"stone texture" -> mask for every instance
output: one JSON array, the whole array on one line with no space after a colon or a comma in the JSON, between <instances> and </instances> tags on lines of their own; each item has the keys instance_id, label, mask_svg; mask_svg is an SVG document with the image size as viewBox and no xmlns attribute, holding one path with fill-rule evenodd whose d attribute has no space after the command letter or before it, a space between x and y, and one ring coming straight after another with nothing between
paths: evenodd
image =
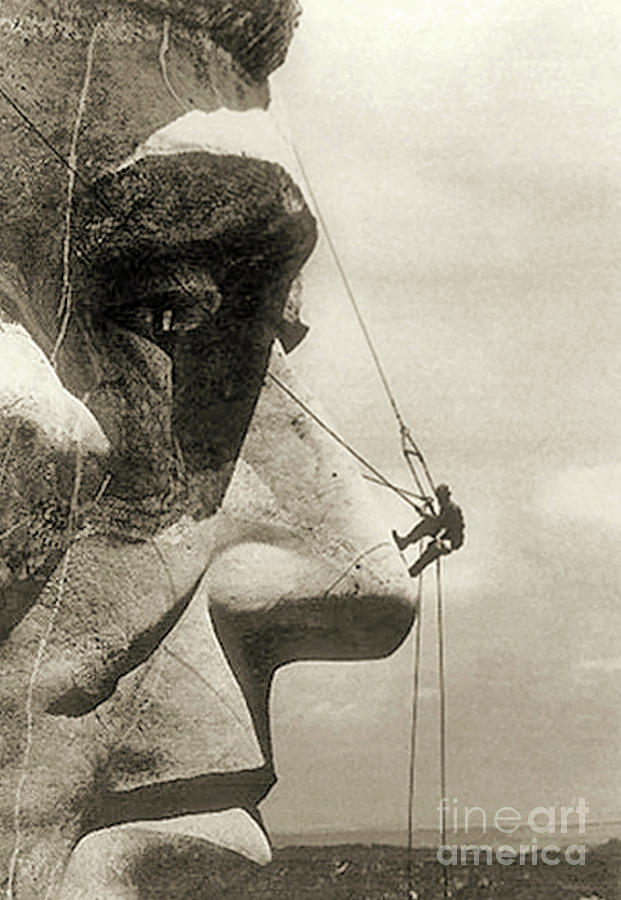
<instances>
[{"instance_id":1,"label":"stone texture","mask_svg":"<svg viewBox=\"0 0 621 900\"><path fill-rule=\"evenodd\" d=\"M217 0L144 0L126 0L129 5L149 13L167 14L192 29L207 32L215 43L227 50L245 71L255 79L263 79L284 62L287 50L301 11L299 4L293 0L276 0L221 2Z\"/></svg>"},{"instance_id":2,"label":"stone texture","mask_svg":"<svg viewBox=\"0 0 621 900\"><path fill-rule=\"evenodd\" d=\"M133 827L122 826L92 835L82 842L74 854L58 900L126 900L147 897L151 900L196 900L207 897L240 897L237 887L248 881L259 865L265 865L271 858L269 845L262 829L244 810L231 810L224 813L212 813L184 818L177 831L172 822L146 822Z\"/></svg>"},{"instance_id":3,"label":"stone texture","mask_svg":"<svg viewBox=\"0 0 621 900\"><path fill-rule=\"evenodd\" d=\"M4 3L0 23L0 80L7 97L18 105L22 118L3 96L0 102L0 214L4 225L0 238L0 257L19 262L38 253L50 254L63 231L68 175L63 163L70 155L80 100L91 55L88 89L80 126L75 167L81 180L89 182L114 167L132 153L138 143L188 109L214 110L224 105L236 110L265 106L270 98L265 78L269 69L286 51L289 15L289 0L217 4L176 4L165 43L165 11L143 4L68 0L56 3L20 2ZM206 28L191 27L183 19L197 19L202 8L208 18L216 6L220 38L228 32L224 18L233 23L243 21L256 35L251 51L253 72L258 80L249 79L227 50L214 41ZM285 42L277 49L269 43L275 33Z\"/></svg>"},{"instance_id":4,"label":"stone texture","mask_svg":"<svg viewBox=\"0 0 621 900\"><path fill-rule=\"evenodd\" d=\"M291 3L80 3L8 2L0 20L0 82L37 130L2 99L0 111L0 529L0 878L8 898L153 897L154 860L203 853L206 867L227 867L226 848L265 861L240 824L225 842L212 817L230 809L255 810L275 780L269 721L269 689L276 668L297 658L370 658L388 653L403 639L413 619L413 597L404 568L350 461L266 378L268 366L303 393L273 342L278 335L289 348L305 334L293 285L316 240L316 226L294 175L267 135L260 113L237 112L252 133L247 154L232 123L233 111L265 106L269 91L259 80L283 55L295 14ZM176 896L163 867L156 874L161 896ZM82 852L99 886L80 880ZM83 842L61 890L63 871L81 837ZM120 884L109 867L129 874ZM72 159L72 174L58 159Z\"/></svg>"}]
</instances>

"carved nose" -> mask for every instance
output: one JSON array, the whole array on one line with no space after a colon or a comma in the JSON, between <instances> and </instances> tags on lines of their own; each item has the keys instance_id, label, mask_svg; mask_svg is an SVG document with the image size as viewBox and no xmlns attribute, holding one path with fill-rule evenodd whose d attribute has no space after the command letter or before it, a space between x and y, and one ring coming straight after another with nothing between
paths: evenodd
<instances>
[{"instance_id":1,"label":"carved nose","mask_svg":"<svg viewBox=\"0 0 621 900\"><path fill-rule=\"evenodd\" d=\"M416 593L404 563L378 519L367 520L367 534L361 541L349 530L346 514L332 517L339 530L325 532L319 541L302 524L285 535L265 522L243 527L211 567L209 574L209 590L212 612L219 623L226 622L232 634L262 636L259 644L269 649L273 666L304 659L371 659L387 655L396 649L409 632L416 610ZM224 505L224 515L230 514L238 503L250 504L250 496L238 497L237 472ZM359 507L356 515L365 515Z\"/></svg>"},{"instance_id":2,"label":"carved nose","mask_svg":"<svg viewBox=\"0 0 621 900\"><path fill-rule=\"evenodd\" d=\"M356 659L383 656L395 649L407 634L415 615L416 598L414 588L382 517L354 463L334 441L270 380L263 391L222 511L221 556L212 564L209 574L210 599L217 621L228 623L227 634L246 634L246 650L251 656L258 645L269 646L273 665L298 659ZM320 407L304 395L292 372L274 350L269 369L316 410ZM262 634L261 643L251 638Z\"/></svg>"},{"instance_id":3,"label":"carved nose","mask_svg":"<svg viewBox=\"0 0 621 900\"><path fill-rule=\"evenodd\" d=\"M416 597L413 584L397 551L385 538L382 542L373 544L354 557L328 588L323 599L329 606L335 632L335 638L342 648L337 658L361 659L382 657L389 654L397 648L410 630L416 610Z\"/></svg>"}]
</instances>

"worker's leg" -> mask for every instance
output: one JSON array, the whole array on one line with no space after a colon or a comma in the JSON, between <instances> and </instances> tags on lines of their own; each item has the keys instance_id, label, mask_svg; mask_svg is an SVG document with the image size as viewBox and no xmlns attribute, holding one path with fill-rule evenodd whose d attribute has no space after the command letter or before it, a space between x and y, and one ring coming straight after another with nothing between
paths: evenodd
<instances>
[{"instance_id":1,"label":"worker's leg","mask_svg":"<svg viewBox=\"0 0 621 900\"><path fill-rule=\"evenodd\" d=\"M441 542L435 541L428 545L424 552L419 558L409 569L410 576L415 577L419 575L428 565L443 555L447 555L450 551Z\"/></svg>"},{"instance_id":2,"label":"worker's leg","mask_svg":"<svg viewBox=\"0 0 621 900\"><path fill-rule=\"evenodd\" d=\"M440 526L437 516L425 516L421 521L417 523L409 533L402 538L393 530L392 534L398 549L402 551L408 546L426 536L432 537L436 535Z\"/></svg>"}]
</instances>

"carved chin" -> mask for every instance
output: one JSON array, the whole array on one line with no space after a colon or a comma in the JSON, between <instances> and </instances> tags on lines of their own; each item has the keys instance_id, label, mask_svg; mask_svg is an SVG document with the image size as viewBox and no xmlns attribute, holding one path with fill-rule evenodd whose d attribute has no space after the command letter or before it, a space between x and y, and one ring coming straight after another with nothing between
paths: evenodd
<instances>
[{"instance_id":1,"label":"carved chin","mask_svg":"<svg viewBox=\"0 0 621 900\"><path fill-rule=\"evenodd\" d=\"M58 900L91 900L93 884L106 891L106 897L126 897L131 884L131 896L148 897L169 896L177 875L184 885L184 896L222 895L222 884L235 882L245 865L267 865L272 859L270 844L262 827L246 810L233 809L222 812L194 815L176 819L149 821L111 828L88 836L79 843L71 859Z\"/></svg>"}]
</instances>

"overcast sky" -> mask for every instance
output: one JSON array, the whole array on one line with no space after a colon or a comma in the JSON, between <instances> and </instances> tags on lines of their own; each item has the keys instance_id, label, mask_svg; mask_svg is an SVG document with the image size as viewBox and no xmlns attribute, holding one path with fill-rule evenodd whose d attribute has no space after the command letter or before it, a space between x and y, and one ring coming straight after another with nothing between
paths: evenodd
<instances>
[{"instance_id":1,"label":"overcast sky","mask_svg":"<svg viewBox=\"0 0 621 900\"><path fill-rule=\"evenodd\" d=\"M448 480L467 517L467 546L446 563L450 794L463 805L531 807L570 804L585 796L593 818L621 818L621 602L621 482L620 225L621 13L617 1L527 0L308 0L288 61L272 79L404 413L428 458L437 480ZM269 825L275 832L352 828L400 828L405 822L412 649L410 640L390 660L356 664L295 664L277 675L273 705L278 785L263 807ZM344 435L389 475L407 485L393 420L324 241L305 271L305 314L313 330L293 358ZM425 599L418 824L438 821L436 674L433 595ZM387 521L402 528L409 524L408 509L385 497Z\"/></svg>"}]
</instances>

